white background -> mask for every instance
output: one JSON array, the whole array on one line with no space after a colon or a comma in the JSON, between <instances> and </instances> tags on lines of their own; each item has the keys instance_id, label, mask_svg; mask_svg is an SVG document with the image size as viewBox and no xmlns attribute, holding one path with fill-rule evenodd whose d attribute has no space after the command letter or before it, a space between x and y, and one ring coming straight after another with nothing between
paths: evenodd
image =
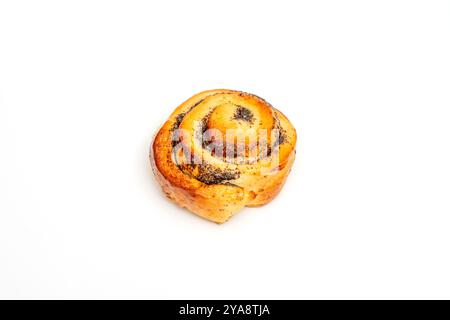
<instances>
[{"instance_id":1,"label":"white background","mask_svg":"<svg viewBox=\"0 0 450 320\"><path fill-rule=\"evenodd\" d=\"M365 298L450 298L450 1L204 1L0 1L0 298L188 298L192 299ZM200 90L228 87L261 95L287 115L299 131L298 157L284 191L269 206L244 210L222 226L200 219L166 200L149 169L148 148L153 134L177 105Z\"/></svg>"}]
</instances>

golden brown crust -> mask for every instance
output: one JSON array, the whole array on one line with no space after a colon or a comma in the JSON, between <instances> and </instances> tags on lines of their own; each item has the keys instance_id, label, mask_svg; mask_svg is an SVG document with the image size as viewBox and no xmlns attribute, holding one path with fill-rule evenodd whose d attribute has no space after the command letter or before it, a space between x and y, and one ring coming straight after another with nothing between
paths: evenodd
<instances>
[{"instance_id":1,"label":"golden brown crust","mask_svg":"<svg viewBox=\"0 0 450 320\"><path fill-rule=\"evenodd\" d=\"M254 95L232 90L220 89L201 92L181 104L172 114L156 135L152 144L150 155L153 170L157 179L167 196L181 206L202 217L217 223L224 223L235 213L246 206L259 206L270 202L280 191L289 173L295 158L296 131L286 117L264 100ZM203 133L207 129L213 129L215 134L223 139L223 144L235 142L235 138L230 138L225 132L230 129L241 130L244 134L245 148L243 155L234 150L232 158L215 150L208 149L198 138L198 132ZM261 158L256 155L261 145L256 138L266 129L268 156ZM280 132L279 136L269 135L273 128ZM175 132L183 132L175 137Z\"/></svg>"}]
</instances>

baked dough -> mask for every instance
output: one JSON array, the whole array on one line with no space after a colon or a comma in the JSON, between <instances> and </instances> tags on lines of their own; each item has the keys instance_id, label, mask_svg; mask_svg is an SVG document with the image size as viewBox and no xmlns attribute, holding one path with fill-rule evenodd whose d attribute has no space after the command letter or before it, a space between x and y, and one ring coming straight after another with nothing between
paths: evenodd
<instances>
[{"instance_id":1,"label":"baked dough","mask_svg":"<svg viewBox=\"0 0 450 320\"><path fill-rule=\"evenodd\" d=\"M297 136L294 128L286 116L261 98L251 94L233 90L220 89L205 91L195 95L177 107L153 139L150 155L153 171L165 194L179 205L200 216L216 223L226 222L232 215L246 206L252 207L264 205L276 197L286 180L294 161Z\"/></svg>"}]
</instances>

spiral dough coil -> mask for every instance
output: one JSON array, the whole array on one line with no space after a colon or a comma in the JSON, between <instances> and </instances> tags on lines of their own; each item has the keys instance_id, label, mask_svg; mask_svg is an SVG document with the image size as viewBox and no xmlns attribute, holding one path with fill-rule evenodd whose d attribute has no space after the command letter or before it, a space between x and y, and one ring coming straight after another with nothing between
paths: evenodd
<instances>
[{"instance_id":1,"label":"spiral dough coil","mask_svg":"<svg viewBox=\"0 0 450 320\"><path fill-rule=\"evenodd\" d=\"M290 171L295 158L296 132L289 119L263 99L251 94L232 90L219 89L201 92L187 100L175 110L157 133L152 144L150 155L153 171L165 194L179 205L200 216L216 223L224 223L235 213L244 207L261 206L271 201L280 191Z\"/></svg>"}]
</instances>

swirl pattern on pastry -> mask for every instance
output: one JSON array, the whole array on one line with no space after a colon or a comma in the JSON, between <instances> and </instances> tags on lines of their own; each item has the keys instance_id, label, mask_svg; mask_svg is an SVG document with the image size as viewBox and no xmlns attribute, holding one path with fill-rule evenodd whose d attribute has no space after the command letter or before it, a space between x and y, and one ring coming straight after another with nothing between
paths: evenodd
<instances>
[{"instance_id":1,"label":"swirl pattern on pastry","mask_svg":"<svg viewBox=\"0 0 450 320\"><path fill-rule=\"evenodd\" d=\"M295 158L296 132L289 120L283 114L261 98L251 94L232 90L220 89L201 92L181 104L171 115L155 136L150 153L152 167L156 177L166 195L181 206L202 217L217 223L224 223L235 213L246 206L259 206L270 202L280 191L290 171Z\"/></svg>"}]
</instances>

